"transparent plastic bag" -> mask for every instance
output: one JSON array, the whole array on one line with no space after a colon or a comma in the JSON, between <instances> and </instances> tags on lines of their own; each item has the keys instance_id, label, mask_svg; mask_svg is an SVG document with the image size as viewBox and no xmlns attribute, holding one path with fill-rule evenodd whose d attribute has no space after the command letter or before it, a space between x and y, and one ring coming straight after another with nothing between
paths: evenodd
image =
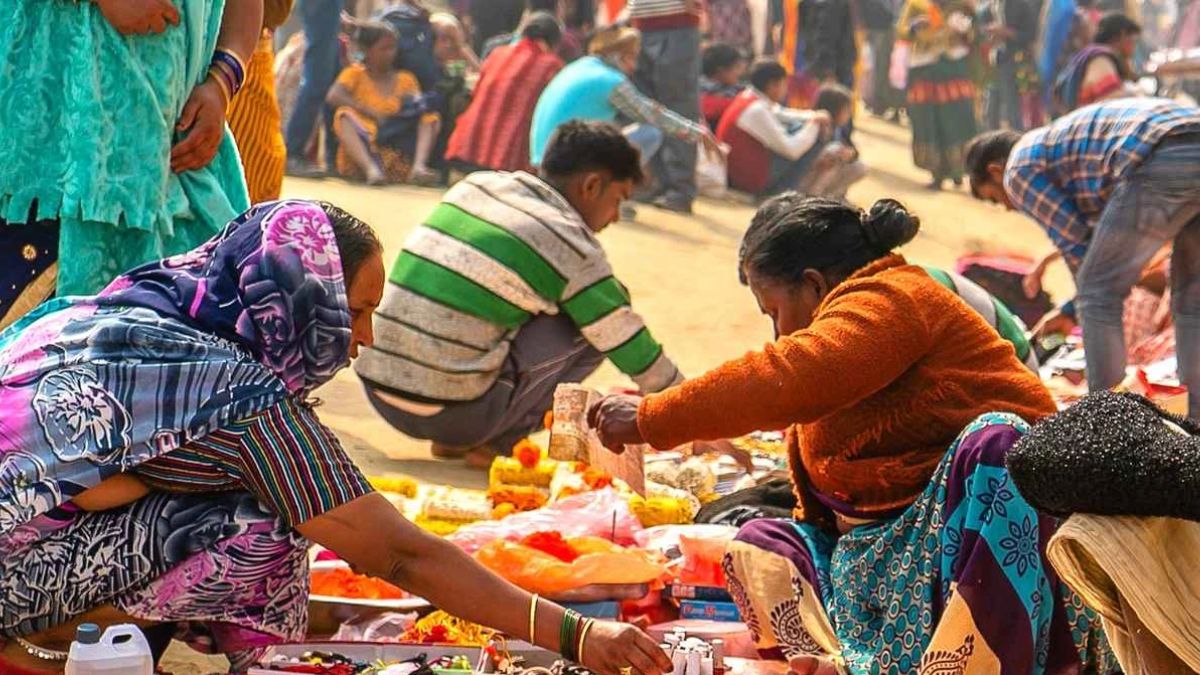
<instances>
[{"instance_id":1,"label":"transparent plastic bag","mask_svg":"<svg viewBox=\"0 0 1200 675\"><path fill-rule=\"evenodd\" d=\"M557 531L567 538L589 536L601 537L621 545L632 545L642 527L625 500L611 488L573 496L537 510L516 514L499 521L483 521L464 526L446 538L472 554L494 540L516 541L536 532Z\"/></svg>"},{"instance_id":2,"label":"transparent plastic bag","mask_svg":"<svg viewBox=\"0 0 1200 675\"><path fill-rule=\"evenodd\" d=\"M726 581L721 566L726 548L737 532L737 528L731 526L699 524L695 525L669 525L642 530L637 539L639 547L662 553L672 561L671 572L680 583L689 585L723 587Z\"/></svg>"},{"instance_id":3,"label":"transparent plastic bag","mask_svg":"<svg viewBox=\"0 0 1200 675\"><path fill-rule=\"evenodd\" d=\"M391 612L381 614L343 623L331 639L336 642L399 642L405 633L417 620L417 613L402 614Z\"/></svg>"}]
</instances>

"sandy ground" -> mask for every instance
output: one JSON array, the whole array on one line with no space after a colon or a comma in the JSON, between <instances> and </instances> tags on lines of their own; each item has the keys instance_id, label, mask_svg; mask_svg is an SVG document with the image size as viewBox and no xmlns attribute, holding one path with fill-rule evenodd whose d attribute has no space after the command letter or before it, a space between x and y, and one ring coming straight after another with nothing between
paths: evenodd
<instances>
[{"instance_id":1,"label":"sandy ground","mask_svg":"<svg viewBox=\"0 0 1200 675\"><path fill-rule=\"evenodd\" d=\"M685 373L694 375L770 340L770 323L760 315L749 291L737 283L736 250L754 208L735 202L700 200L693 216L681 216L641 206L636 223L618 223L600 235L617 275L632 293L634 306ZM863 207L884 196L899 199L923 220L920 235L903 251L912 261L951 268L959 256L974 251L1011 251L1037 257L1051 247L1040 227L1020 216L974 200L965 189L934 192L927 189L928 176L912 167L907 128L864 116L855 137L871 173L849 193L850 200ZM317 393L323 401L320 418L337 432L352 457L367 474L407 473L427 481L483 487L485 474L466 470L461 464L430 459L427 444L399 434L374 414L354 373L346 371ZM389 265L406 236L436 204L442 191L407 187L370 188L334 180L287 180L285 196L330 200L374 225L384 242ZM165 667L179 675L216 672L220 662L194 658L183 649L175 649ZM607 364L590 381L600 387L628 383L619 372ZM1047 283L1053 292L1070 292L1069 278L1062 267L1053 270Z\"/></svg>"}]
</instances>

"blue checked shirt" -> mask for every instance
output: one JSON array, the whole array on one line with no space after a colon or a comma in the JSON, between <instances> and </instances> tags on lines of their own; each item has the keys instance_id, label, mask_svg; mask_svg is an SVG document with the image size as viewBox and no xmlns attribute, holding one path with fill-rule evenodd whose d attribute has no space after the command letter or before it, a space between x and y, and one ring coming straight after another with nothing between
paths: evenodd
<instances>
[{"instance_id":1,"label":"blue checked shirt","mask_svg":"<svg viewBox=\"0 0 1200 675\"><path fill-rule=\"evenodd\" d=\"M1153 152L1158 143L1169 135L1200 131L1200 109L1184 106L1168 100L1152 98L1130 98L1103 102L1080 109L1047 126L1030 132L1014 147L1006 166L1004 187L1013 205L1043 226L1073 272L1077 270L1087 251L1093 228L1116 186L1131 175Z\"/></svg>"}]
</instances>

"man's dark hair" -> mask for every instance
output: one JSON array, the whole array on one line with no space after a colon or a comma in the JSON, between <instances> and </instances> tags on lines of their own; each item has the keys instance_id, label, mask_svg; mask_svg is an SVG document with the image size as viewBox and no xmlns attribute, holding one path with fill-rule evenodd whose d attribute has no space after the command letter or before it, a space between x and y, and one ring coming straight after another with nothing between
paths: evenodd
<instances>
[{"instance_id":1,"label":"man's dark hair","mask_svg":"<svg viewBox=\"0 0 1200 675\"><path fill-rule=\"evenodd\" d=\"M556 48L562 39L562 28L557 19L554 15L543 11L539 11L530 15L523 25L521 32L522 37L546 42L552 48Z\"/></svg>"},{"instance_id":2,"label":"man's dark hair","mask_svg":"<svg viewBox=\"0 0 1200 675\"><path fill-rule=\"evenodd\" d=\"M702 71L705 77L714 78L720 71L730 67L745 59L744 54L737 48L726 43L717 42L710 45L702 51Z\"/></svg>"},{"instance_id":3,"label":"man's dark hair","mask_svg":"<svg viewBox=\"0 0 1200 675\"><path fill-rule=\"evenodd\" d=\"M1097 44L1111 45L1128 35L1140 35L1143 28L1134 20L1118 12L1114 12L1104 15L1099 23L1093 42Z\"/></svg>"},{"instance_id":4,"label":"man's dark hair","mask_svg":"<svg viewBox=\"0 0 1200 675\"><path fill-rule=\"evenodd\" d=\"M753 64L750 73L750 82L758 90L763 91L773 83L788 77L788 74L785 68L775 60L767 59L760 59Z\"/></svg>"},{"instance_id":5,"label":"man's dark hair","mask_svg":"<svg viewBox=\"0 0 1200 675\"><path fill-rule=\"evenodd\" d=\"M984 133L977 136L968 143L965 153L965 168L971 182L972 191L977 197L976 186L987 182L989 178L988 165L995 163L1006 164L1012 149L1021 138L1021 134L1011 130L997 130Z\"/></svg>"},{"instance_id":6,"label":"man's dark hair","mask_svg":"<svg viewBox=\"0 0 1200 675\"><path fill-rule=\"evenodd\" d=\"M518 27L525 9L525 0L470 0L468 11L474 25L474 46L477 52L482 50L485 42L494 36L514 32Z\"/></svg>"},{"instance_id":7,"label":"man's dark hair","mask_svg":"<svg viewBox=\"0 0 1200 675\"><path fill-rule=\"evenodd\" d=\"M587 122L575 120L563 124L556 129L549 142L541 166L541 174L552 182L561 181L583 172L601 170L608 171L616 181L632 180L639 184L643 178L640 153L625 137L619 128L612 124L601 122Z\"/></svg>"}]
</instances>

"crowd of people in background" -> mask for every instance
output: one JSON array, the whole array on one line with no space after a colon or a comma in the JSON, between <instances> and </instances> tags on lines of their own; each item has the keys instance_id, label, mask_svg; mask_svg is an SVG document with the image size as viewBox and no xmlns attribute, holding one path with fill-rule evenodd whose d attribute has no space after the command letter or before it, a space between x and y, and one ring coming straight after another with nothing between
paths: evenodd
<instances>
[{"instance_id":1,"label":"crowd of people in background","mask_svg":"<svg viewBox=\"0 0 1200 675\"><path fill-rule=\"evenodd\" d=\"M1200 11L1192 4L1137 3L1103 0L457 0L432 7L432 0L304 0L274 0L253 11L228 6L219 14L185 6L160 13L150 25L127 25L126 12L102 4L90 20L152 35L186 18L187 41L170 49L217 49L223 56L210 73L172 70L169 49L128 55L146 74L52 101L31 113L7 104L0 128L10 160L0 165L0 233L7 251L18 251L0 289L0 310L9 322L54 292L95 293L116 274L140 262L192 247L249 204L278 198L283 175L336 176L373 185L402 183L444 187L476 170L537 171L554 129L571 120L614 122L639 151L646 179L635 192L636 201L687 214L702 188L716 196L735 189L759 201L786 191L843 199L868 167L853 138L858 109L911 126L913 164L929 173L931 188L963 184L967 143L981 131L1004 129L1021 133L1095 102L1153 93L1138 88L1139 73L1151 49L1165 45L1187 47L1200 41ZM5 55L15 79L4 96L22 96L76 81L108 82L104 58L125 53L116 46L95 63L74 63L45 46L67 37L42 26L43 41L19 45ZM14 23L41 26L54 8L18 9ZM105 130L102 145L83 133L46 134L82 124ZM162 162L134 162L141 155L165 156ZM97 120L78 111L105 110ZM63 246L77 253L60 261Z\"/></svg>"},{"instance_id":2,"label":"crowd of people in background","mask_svg":"<svg viewBox=\"0 0 1200 675\"><path fill-rule=\"evenodd\" d=\"M1139 70L1151 48L1198 41L1200 15L1184 3L1176 8L1121 3L1116 0L660 0L536 0L452 1L448 13L431 12L416 0L356 3L357 16L333 17L334 9L301 8L304 40L302 78L295 63L278 71L291 174L312 176L327 173L375 183L447 184L475 169L513 170L535 168L549 131L566 119L603 119L619 123L642 152L650 183L638 191L637 200L686 214L698 193L696 173L718 171L718 194L727 187L761 198L773 194L773 183L819 195L845 196L841 185L861 174L863 163L852 143L853 115L860 106L881 117L911 125L913 163L930 174L930 188L963 184L963 148L977 132L1004 128L1022 132L1097 100L1135 94ZM777 159L765 176L742 176L730 167L738 154L720 134L722 123L737 137L738 122L722 119L730 107L740 119L750 104L732 105L744 90L757 91L764 103L779 107L774 115L750 114L759 151ZM817 112L820 98L841 100L833 86L852 92L849 121L802 133L797 112ZM774 95L763 90L770 61L785 74L770 81ZM376 71L353 95L345 83L362 79L374 60ZM374 105L347 106L355 96L371 98ZM394 74L382 69L390 51ZM390 28L390 40L377 37Z\"/></svg>"}]
</instances>

